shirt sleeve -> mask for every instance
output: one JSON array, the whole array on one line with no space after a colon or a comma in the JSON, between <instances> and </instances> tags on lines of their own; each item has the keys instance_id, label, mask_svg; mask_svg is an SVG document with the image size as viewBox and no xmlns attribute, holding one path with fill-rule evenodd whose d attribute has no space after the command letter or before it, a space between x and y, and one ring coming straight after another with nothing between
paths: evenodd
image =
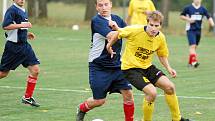
<instances>
[{"instance_id":1,"label":"shirt sleeve","mask_svg":"<svg viewBox=\"0 0 215 121\"><path fill-rule=\"evenodd\" d=\"M13 11L9 10L7 11L6 11L2 25L2 27L5 27L9 25L14 23L14 19L15 13Z\"/></svg>"},{"instance_id":2,"label":"shirt sleeve","mask_svg":"<svg viewBox=\"0 0 215 121\"><path fill-rule=\"evenodd\" d=\"M208 12L206 8L203 7L204 13L204 17L205 15L208 20L210 17L211 17Z\"/></svg>"},{"instance_id":3,"label":"shirt sleeve","mask_svg":"<svg viewBox=\"0 0 215 121\"><path fill-rule=\"evenodd\" d=\"M161 57L168 57L169 53L167 45L166 40L164 35L163 35L160 37L161 41L160 45L157 51L157 55Z\"/></svg>"},{"instance_id":4,"label":"shirt sleeve","mask_svg":"<svg viewBox=\"0 0 215 121\"><path fill-rule=\"evenodd\" d=\"M186 15L188 12L188 8L186 6L181 13L180 15L186 16Z\"/></svg>"},{"instance_id":5,"label":"shirt sleeve","mask_svg":"<svg viewBox=\"0 0 215 121\"><path fill-rule=\"evenodd\" d=\"M118 29L119 35L118 34L118 39L124 38L128 38L131 34L132 32L132 28L130 26L126 26L128 27Z\"/></svg>"},{"instance_id":6,"label":"shirt sleeve","mask_svg":"<svg viewBox=\"0 0 215 121\"><path fill-rule=\"evenodd\" d=\"M106 37L108 33L112 31L108 24L108 20L92 20L92 22L91 26L93 30L97 33L101 34L102 36Z\"/></svg>"}]
</instances>

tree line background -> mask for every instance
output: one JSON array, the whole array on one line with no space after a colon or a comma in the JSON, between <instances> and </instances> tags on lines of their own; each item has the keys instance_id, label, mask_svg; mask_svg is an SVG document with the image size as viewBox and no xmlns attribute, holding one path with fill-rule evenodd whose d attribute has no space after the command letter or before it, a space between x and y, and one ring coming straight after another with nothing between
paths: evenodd
<instances>
[{"instance_id":1,"label":"tree line background","mask_svg":"<svg viewBox=\"0 0 215 121\"><path fill-rule=\"evenodd\" d=\"M49 12L47 7L49 3L63 3L67 5L82 4L84 7L85 5L85 12L83 16L83 21L89 21L93 15L94 16L96 14L95 5L95 0L26 0L27 4L26 6L27 6L29 17L35 20L40 19L49 18L48 13ZM163 13L165 18L164 22L164 26L168 26L169 15L169 11L182 11L185 5L193 3L192 2L192 0L151 0L153 1L155 5L157 10L159 10ZM113 6L116 7L127 7L129 4L129 0L112 0ZM209 11L211 14L212 15L213 15L212 11L213 7L213 3L215 0L203 0L202 3ZM56 10L59 9L61 8L56 8ZM8 1L12 2L9 0L8 0ZM125 10L126 12L128 11L126 10Z\"/></svg>"}]
</instances>

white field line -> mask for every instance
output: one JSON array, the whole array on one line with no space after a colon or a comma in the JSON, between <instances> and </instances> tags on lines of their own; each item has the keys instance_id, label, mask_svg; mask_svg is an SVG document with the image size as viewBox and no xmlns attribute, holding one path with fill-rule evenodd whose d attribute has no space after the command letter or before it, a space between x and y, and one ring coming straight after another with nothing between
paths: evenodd
<instances>
[{"instance_id":1,"label":"white field line","mask_svg":"<svg viewBox=\"0 0 215 121\"><path fill-rule=\"evenodd\" d=\"M48 91L63 92L71 92L86 93L91 93L91 91L89 90L78 90L64 89L47 88L36 88L36 90L44 91ZM215 100L215 97L209 97L195 96L177 96L178 98L191 99L196 99L211 100ZM11 89L25 89L25 87L19 87L5 86L0 86L0 88ZM145 94L143 94L139 93L134 93L134 95L140 96ZM162 94L158 95L158 97L162 97L165 95L160 95Z\"/></svg>"}]
</instances>

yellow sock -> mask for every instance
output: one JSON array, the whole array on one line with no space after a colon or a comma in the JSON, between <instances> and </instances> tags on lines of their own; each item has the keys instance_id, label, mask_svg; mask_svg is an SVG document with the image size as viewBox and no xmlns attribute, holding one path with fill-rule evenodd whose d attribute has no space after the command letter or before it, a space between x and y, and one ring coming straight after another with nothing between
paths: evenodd
<instances>
[{"instance_id":1,"label":"yellow sock","mask_svg":"<svg viewBox=\"0 0 215 121\"><path fill-rule=\"evenodd\" d=\"M143 121L152 121L152 116L154 109L154 102L148 102L144 97L143 106L143 115L144 113Z\"/></svg>"},{"instance_id":2,"label":"yellow sock","mask_svg":"<svg viewBox=\"0 0 215 121\"><path fill-rule=\"evenodd\" d=\"M172 118L173 121L180 121L181 117L179 106L178 101L176 94L171 95L165 94L165 98L167 103L169 107L171 112Z\"/></svg>"}]
</instances>

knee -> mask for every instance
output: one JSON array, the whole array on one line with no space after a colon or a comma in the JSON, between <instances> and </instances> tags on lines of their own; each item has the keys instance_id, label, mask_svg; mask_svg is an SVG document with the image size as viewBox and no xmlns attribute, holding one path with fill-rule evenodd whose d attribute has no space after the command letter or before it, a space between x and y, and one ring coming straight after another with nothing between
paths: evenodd
<instances>
[{"instance_id":1,"label":"knee","mask_svg":"<svg viewBox=\"0 0 215 121\"><path fill-rule=\"evenodd\" d=\"M0 72L0 79L6 77L7 77L8 73L2 72Z\"/></svg>"},{"instance_id":2,"label":"knee","mask_svg":"<svg viewBox=\"0 0 215 121\"><path fill-rule=\"evenodd\" d=\"M125 102L133 102L134 100L133 95L131 90L127 90L126 92L122 94L123 96L124 103Z\"/></svg>"},{"instance_id":3,"label":"knee","mask_svg":"<svg viewBox=\"0 0 215 121\"><path fill-rule=\"evenodd\" d=\"M156 89L151 89L151 90L147 92L145 96L146 96L146 100L152 102L154 102L157 96L157 92Z\"/></svg>"},{"instance_id":4,"label":"knee","mask_svg":"<svg viewBox=\"0 0 215 121\"><path fill-rule=\"evenodd\" d=\"M40 69L39 67L34 67L33 69L32 67L31 73L32 75L37 77L39 75Z\"/></svg>"},{"instance_id":5,"label":"knee","mask_svg":"<svg viewBox=\"0 0 215 121\"><path fill-rule=\"evenodd\" d=\"M106 102L105 99L98 99L100 100L95 100L95 106L97 107L101 106Z\"/></svg>"},{"instance_id":6,"label":"knee","mask_svg":"<svg viewBox=\"0 0 215 121\"><path fill-rule=\"evenodd\" d=\"M169 95L171 95L175 93L175 85L173 84L169 84L171 85L166 86L164 90L165 93Z\"/></svg>"}]
</instances>

